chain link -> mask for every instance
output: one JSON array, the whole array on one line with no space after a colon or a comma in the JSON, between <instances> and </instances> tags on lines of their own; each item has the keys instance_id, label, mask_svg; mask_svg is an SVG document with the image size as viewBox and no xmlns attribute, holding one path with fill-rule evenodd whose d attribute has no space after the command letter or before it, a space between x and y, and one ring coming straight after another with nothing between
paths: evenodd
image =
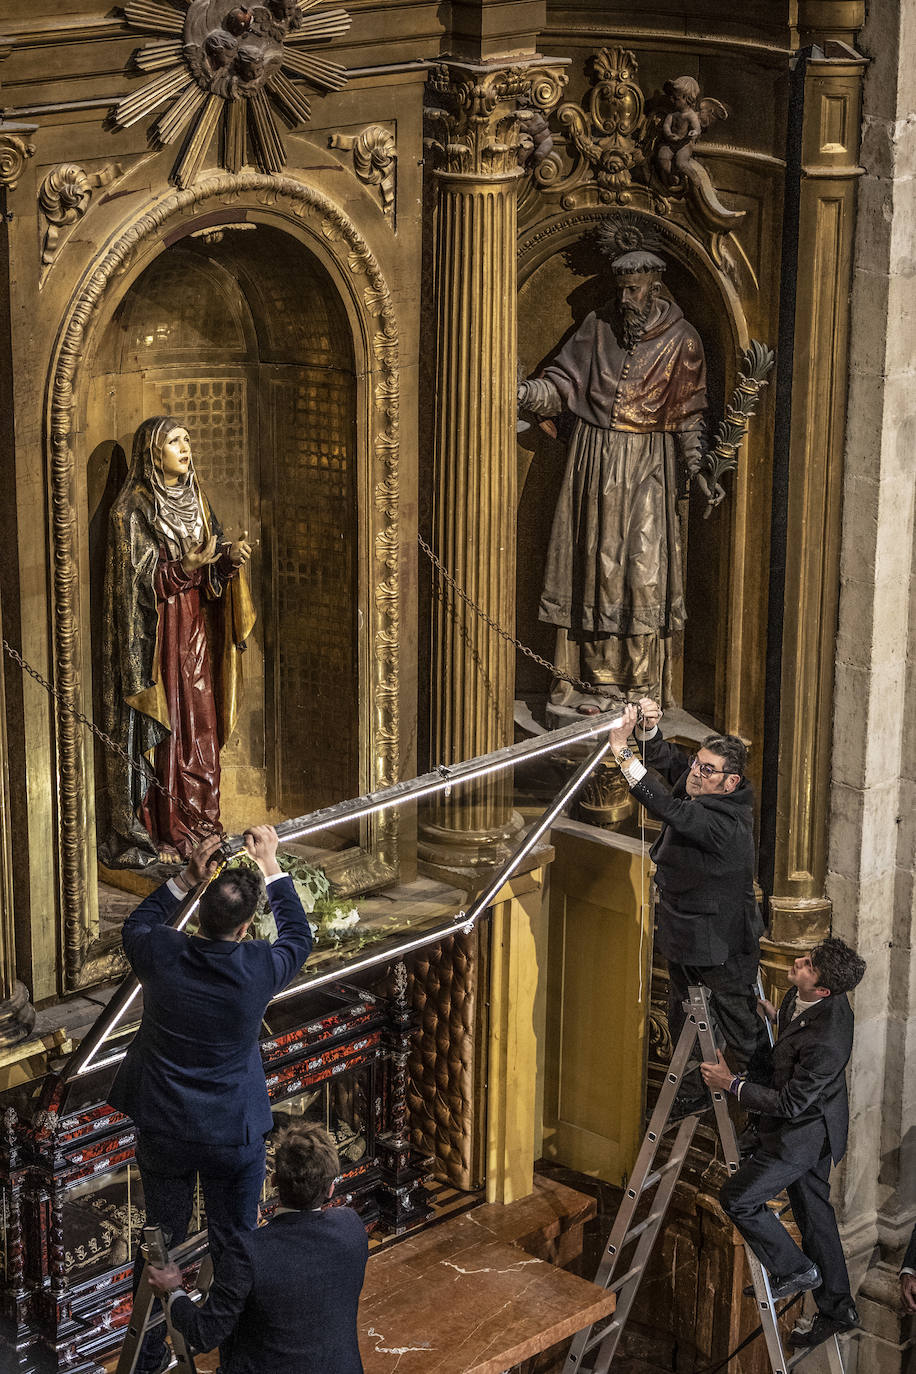
<instances>
[{"instance_id":1,"label":"chain link","mask_svg":"<svg viewBox=\"0 0 916 1374\"><path fill-rule=\"evenodd\" d=\"M421 548L443 579L470 608L481 619L496 633L532 661L551 672L553 677L569 684L584 693L591 695L604 695L600 687L565 673L556 664L541 656L506 630L465 592L447 570L433 550L419 533L418 542Z\"/></svg>"},{"instance_id":2,"label":"chain link","mask_svg":"<svg viewBox=\"0 0 916 1374\"><path fill-rule=\"evenodd\" d=\"M153 786L185 814L188 819L194 822L197 829L202 829L204 835L216 833L222 834L222 827L215 823L193 806L175 795L159 780L148 766L133 759L124 747L96 725L75 707L65 701L61 693L4 638L0 641L8 656L15 662L56 700L63 710L70 714L81 723L111 752L119 756L131 770L141 775L148 784Z\"/></svg>"}]
</instances>

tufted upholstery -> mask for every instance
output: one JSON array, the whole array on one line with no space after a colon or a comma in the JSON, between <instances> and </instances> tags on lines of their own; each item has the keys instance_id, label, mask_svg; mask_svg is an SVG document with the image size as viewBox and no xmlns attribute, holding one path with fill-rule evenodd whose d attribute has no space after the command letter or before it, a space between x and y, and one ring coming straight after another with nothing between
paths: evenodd
<instances>
[{"instance_id":1,"label":"tufted upholstery","mask_svg":"<svg viewBox=\"0 0 916 1374\"><path fill-rule=\"evenodd\" d=\"M458 934L441 943L418 951L409 962L409 998L421 1021L415 1037L409 1063L408 1105L412 1139L420 1149L436 1158L439 1170L453 1185L467 1190L481 1185L483 1173L482 1152L478 1143L484 1127L482 1090L485 1077L485 1029L477 1025L478 991L481 975L481 947L486 948L488 924L468 935Z\"/></svg>"}]
</instances>

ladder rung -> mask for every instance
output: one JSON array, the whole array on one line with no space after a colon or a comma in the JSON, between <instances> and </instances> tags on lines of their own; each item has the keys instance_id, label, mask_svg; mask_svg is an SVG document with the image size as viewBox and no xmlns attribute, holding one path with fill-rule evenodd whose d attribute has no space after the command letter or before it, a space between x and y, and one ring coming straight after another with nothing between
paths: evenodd
<instances>
[{"instance_id":1,"label":"ladder rung","mask_svg":"<svg viewBox=\"0 0 916 1374\"><path fill-rule=\"evenodd\" d=\"M605 1340L607 1336L613 1332L619 1325L619 1321L615 1320L597 1332L592 1332L582 1351L583 1354L588 1353Z\"/></svg>"},{"instance_id":2,"label":"ladder rung","mask_svg":"<svg viewBox=\"0 0 916 1374\"><path fill-rule=\"evenodd\" d=\"M663 1211L653 1212L643 1221L632 1228L626 1233L621 1242L620 1248L622 1249L624 1245L641 1235L654 1224L661 1220L665 1216Z\"/></svg>"},{"instance_id":3,"label":"ladder rung","mask_svg":"<svg viewBox=\"0 0 916 1374\"><path fill-rule=\"evenodd\" d=\"M641 1276L645 1267L644 1265L638 1265L631 1269L623 1276L607 1286L606 1291L610 1293L617 1293L628 1284Z\"/></svg>"},{"instance_id":4,"label":"ladder rung","mask_svg":"<svg viewBox=\"0 0 916 1374\"><path fill-rule=\"evenodd\" d=\"M679 1168L683 1161L682 1156L669 1159L661 1168L646 1176L640 1189L640 1194L644 1193L654 1186L668 1173L675 1168Z\"/></svg>"}]
</instances>

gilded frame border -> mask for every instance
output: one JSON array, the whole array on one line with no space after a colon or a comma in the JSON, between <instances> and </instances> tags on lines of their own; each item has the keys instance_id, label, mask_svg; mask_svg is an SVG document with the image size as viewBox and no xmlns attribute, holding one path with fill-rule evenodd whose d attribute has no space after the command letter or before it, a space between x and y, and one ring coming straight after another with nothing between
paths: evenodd
<instances>
[{"instance_id":1,"label":"gilded frame border","mask_svg":"<svg viewBox=\"0 0 916 1374\"><path fill-rule=\"evenodd\" d=\"M363 606L368 615L368 704L361 709L361 771L370 790L395 782L399 775L399 701L400 553L398 523L399 485L399 333L391 293L378 262L358 228L326 194L290 176L221 173L163 197L115 234L81 281L64 318L51 363L46 413L49 474L54 680L59 699L55 709L59 851L58 877L63 961L62 980L64 992L88 986L113 973L111 951L92 948L92 911L87 877L90 859L87 737L71 711L85 709L78 551L78 513L74 493L75 454L74 417L83 377L84 360L108 292L155 241L166 247L175 239L164 232L169 222L218 197L231 204L236 215L247 207L238 198L253 198L256 212L305 230L335 261L362 330L368 373L368 495L366 515L368 574ZM350 887L397 878L397 816L375 818L368 847L360 850L346 877Z\"/></svg>"}]
</instances>

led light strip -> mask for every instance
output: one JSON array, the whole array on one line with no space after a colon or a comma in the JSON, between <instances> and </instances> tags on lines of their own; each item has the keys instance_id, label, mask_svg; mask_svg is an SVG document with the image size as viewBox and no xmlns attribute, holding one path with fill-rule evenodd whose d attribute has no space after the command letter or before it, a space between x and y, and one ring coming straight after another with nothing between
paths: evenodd
<instances>
[{"instance_id":1,"label":"led light strip","mask_svg":"<svg viewBox=\"0 0 916 1374\"><path fill-rule=\"evenodd\" d=\"M575 725L496 751L477 760L428 773L413 781L395 784L382 792L349 801L276 826L281 840L295 839L344 821L365 817L400 803L451 789L457 783L470 782L549 753L566 744L587 741L622 724L622 717L601 716L600 720ZM608 737L571 777L548 809L469 913L460 912L447 923L375 954L347 962L345 966L287 986L273 1001L322 985L419 949L460 930L470 931L498 892L611 747ZM111 1022L89 1032L92 1042L85 1053L85 1041L75 1050L73 1068L64 1070L64 1082L119 1062L125 1057L126 1049L98 1060L97 1055L141 992L140 983L130 974L99 1021L113 1014ZM184 930L199 905L199 895L182 912L172 928ZM244 837L235 835L227 840L224 848L233 854L244 848Z\"/></svg>"}]
</instances>

